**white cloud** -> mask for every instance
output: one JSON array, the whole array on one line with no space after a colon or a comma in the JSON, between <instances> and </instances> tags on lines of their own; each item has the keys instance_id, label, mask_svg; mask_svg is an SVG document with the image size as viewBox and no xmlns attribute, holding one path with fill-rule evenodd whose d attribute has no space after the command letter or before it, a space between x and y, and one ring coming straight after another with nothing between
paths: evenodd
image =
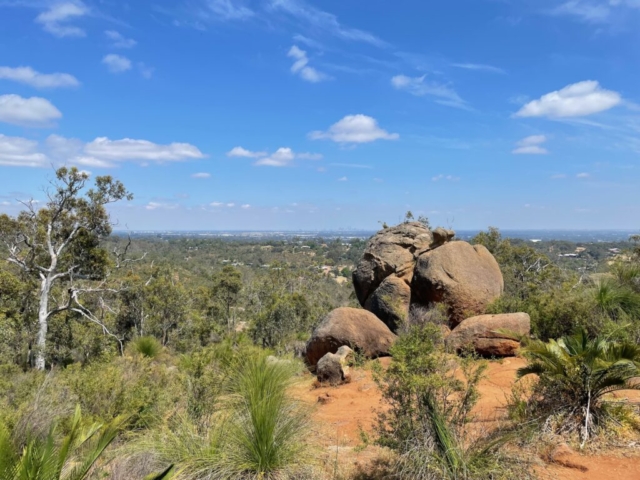
<instances>
[{"instance_id":1,"label":"white cloud","mask_svg":"<svg viewBox=\"0 0 640 480\"><path fill-rule=\"evenodd\" d=\"M211 174L206 172L199 172L191 175L192 178L201 179L206 179L211 177Z\"/></svg>"},{"instance_id":2,"label":"white cloud","mask_svg":"<svg viewBox=\"0 0 640 480\"><path fill-rule=\"evenodd\" d=\"M455 182L460 180L460 177L452 176L454 175L448 175L440 174L431 178L433 182L437 182L442 180L451 181Z\"/></svg>"},{"instance_id":3,"label":"white cloud","mask_svg":"<svg viewBox=\"0 0 640 480\"><path fill-rule=\"evenodd\" d=\"M622 99L619 93L601 88L598 82L589 80L569 85L560 90L543 95L540 99L532 101L524 105L514 116L519 117L541 117L558 118L581 117L604 111L612 108L621 103Z\"/></svg>"},{"instance_id":4,"label":"white cloud","mask_svg":"<svg viewBox=\"0 0 640 480\"><path fill-rule=\"evenodd\" d=\"M175 209L179 207L179 205L174 203L168 203L151 201L144 207L148 210L164 209L168 209L170 210Z\"/></svg>"},{"instance_id":5,"label":"white cloud","mask_svg":"<svg viewBox=\"0 0 640 480\"><path fill-rule=\"evenodd\" d=\"M227 203L226 206L230 208L234 207L235 205L235 203Z\"/></svg>"},{"instance_id":6,"label":"white cloud","mask_svg":"<svg viewBox=\"0 0 640 480\"><path fill-rule=\"evenodd\" d=\"M283 11L295 18L300 20L308 24L314 29L322 31L344 40L362 42L371 44L380 47L386 46L386 43L369 32L343 26L333 14L317 9L307 4L301 0L269 0L269 8Z\"/></svg>"},{"instance_id":7,"label":"white cloud","mask_svg":"<svg viewBox=\"0 0 640 480\"><path fill-rule=\"evenodd\" d=\"M43 98L37 97L24 98L18 95L12 94L0 95L0 121L17 125L41 127L48 126L53 121L61 118L62 114L56 107L47 100Z\"/></svg>"},{"instance_id":8,"label":"white cloud","mask_svg":"<svg viewBox=\"0 0 640 480\"><path fill-rule=\"evenodd\" d=\"M244 20L253 16L255 12L243 5L239 5L237 1L227 0L208 0L206 3L208 8L218 19L225 20Z\"/></svg>"},{"instance_id":9,"label":"white cloud","mask_svg":"<svg viewBox=\"0 0 640 480\"><path fill-rule=\"evenodd\" d=\"M38 151L38 142L18 137L11 137L0 134L0 165L7 166L39 167L46 166L47 162L47 157Z\"/></svg>"},{"instance_id":10,"label":"white cloud","mask_svg":"<svg viewBox=\"0 0 640 480\"><path fill-rule=\"evenodd\" d=\"M345 176L338 178L338 181L341 182L347 182L348 180L349 179Z\"/></svg>"},{"instance_id":11,"label":"white cloud","mask_svg":"<svg viewBox=\"0 0 640 480\"><path fill-rule=\"evenodd\" d=\"M219 207L225 205L221 202L213 202L209 204L211 205L209 206L215 207Z\"/></svg>"},{"instance_id":12,"label":"white cloud","mask_svg":"<svg viewBox=\"0 0 640 480\"><path fill-rule=\"evenodd\" d=\"M44 30L58 37L81 37L85 36L85 31L77 26L69 25L69 23L72 19L81 17L88 14L89 10L85 4L78 0L64 2L54 3L45 11L39 14L35 21L43 26Z\"/></svg>"},{"instance_id":13,"label":"white cloud","mask_svg":"<svg viewBox=\"0 0 640 480\"><path fill-rule=\"evenodd\" d=\"M73 76L69 74L63 73L42 74L29 67L0 67L0 79L10 80L29 85L36 88L40 88L44 89L48 88L71 87L79 86L80 82Z\"/></svg>"},{"instance_id":14,"label":"white cloud","mask_svg":"<svg viewBox=\"0 0 640 480\"><path fill-rule=\"evenodd\" d=\"M426 81L426 75L419 77L411 77L404 75L397 75L391 78L391 83L394 88L405 91L415 96L431 96L436 98L435 102L447 106L466 109L470 108L466 104L466 103L453 89L446 85L435 82Z\"/></svg>"},{"instance_id":15,"label":"white cloud","mask_svg":"<svg viewBox=\"0 0 640 480\"><path fill-rule=\"evenodd\" d=\"M312 67L308 66L309 61L306 53L307 52L293 45L286 56L293 58L295 61L291 68L291 72L299 75L304 80L314 83L320 82L324 80L329 80L328 76L318 71Z\"/></svg>"},{"instance_id":16,"label":"white cloud","mask_svg":"<svg viewBox=\"0 0 640 480\"><path fill-rule=\"evenodd\" d=\"M126 138L119 140L111 140L105 137L100 137L85 145L83 150L87 155L101 160L117 162L122 161L149 161L158 162L181 161L189 159L198 159L206 157L197 147L187 143L173 143L164 145L155 143L145 140L139 140Z\"/></svg>"},{"instance_id":17,"label":"white cloud","mask_svg":"<svg viewBox=\"0 0 640 480\"><path fill-rule=\"evenodd\" d=\"M348 115L334 124L326 131L314 131L309 134L309 138L314 140L321 139L329 139L335 142L342 143L366 143L381 139L386 140L395 140L399 138L399 134L395 133L390 133L379 127L377 121L372 117L360 114Z\"/></svg>"},{"instance_id":18,"label":"white cloud","mask_svg":"<svg viewBox=\"0 0 640 480\"><path fill-rule=\"evenodd\" d=\"M295 159L308 160L319 160L323 158L322 154L306 152L296 153L289 147L282 147L277 150L272 155L264 151L251 151L239 146L227 152L227 156L232 157L253 158L258 160L253 165L262 166L269 166L278 167L289 166Z\"/></svg>"},{"instance_id":19,"label":"white cloud","mask_svg":"<svg viewBox=\"0 0 640 480\"><path fill-rule=\"evenodd\" d=\"M541 146L541 145L547 141L547 137L544 135L533 135L525 138L517 142L516 147L512 152L514 154L549 154L548 150Z\"/></svg>"},{"instance_id":20,"label":"white cloud","mask_svg":"<svg viewBox=\"0 0 640 480\"><path fill-rule=\"evenodd\" d=\"M247 209L251 208L251 205L249 204L244 204L240 207L243 209Z\"/></svg>"},{"instance_id":21,"label":"white cloud","mask_svg":"<svg viewBox=\"0 0 640 480\"><path fill-rule=\"evenodd\" d=\"M266 157L260 159L254 164L261 166L269 166L280 167L289 165L295 158L295 155L291 148L285 147L281 147L274 153Z\"/></svg>"},{"instance_id":22,"label":"white cloud","mask_svg":"<svg viewBox=\"0 0 640 480\"><path fill-rule=\"evenodd\" d=\"M123 56L115 54L108 54L102 59L102 63L106 65L108 69L111 73L121 73L125 71L130 70L132 65L130 60Z\"/></svg>"},{"instance_id":23,"label":"white cloud","mask_svg":"<svg viewBox=\"0 0 640 480\"><path fill-rule=\"evenodd\" d=\"M124 48L126 49L134 47L137 43L134 39L127 38L117 31L113 30L108 30L104 32L108 39L112 41L111 46L115 48Z\"/></svg>"},{"instance_id":24,"label":"white cloud","mask_svg":"<svg viewBox=\"0 0 640 480\"><path fill-rule=\"evenodd\" d=\"M478 71L483 71L491 73L503 74L507 73L501 68L485 64L463 63L455 63L450 66L464 69Z\"/></svg>"},{"instance_id":25,"label":"white cloud","mask_svg":"<svg viewBox=\"0 0 640 480\"><path fill-rule=\"evenodd\" d=\"M581 172L576 175L577 178L589 178L590 176L590 174L585 172Z\"/></svg>"},{"instance_id":26,"label":"white cloud","mask_svg":"<svg viewBox=\"0 0 640 480\"><path fill-rule=\"evenodd\" d=\"M230 150L227 154L228 157L236 157L253 158L257 158L266 156L267 154L266 152L256 151L257 152L247 150L240 146L237 146Z\"/></svg>"}]
</instances>

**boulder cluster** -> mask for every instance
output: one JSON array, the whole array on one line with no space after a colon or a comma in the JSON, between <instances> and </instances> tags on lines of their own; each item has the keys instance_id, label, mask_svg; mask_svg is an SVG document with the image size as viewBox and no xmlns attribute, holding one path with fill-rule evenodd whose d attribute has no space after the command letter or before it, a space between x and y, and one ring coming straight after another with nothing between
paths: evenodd
<instances>
[{"instance_id":1,"label":"boulder cluster","mask_svg":"<svg viewBox=\"0 0 640 480\"><path fill-rule=\"evenodd\" d=\"M306 345L306 361L313 369L327 353L335 354L343 344L370 358L387 355L400 326L408 321L411 309L422 307L428 309L440 303L447 312L448 326L452 330L446 339L447 346L456 352L470 347L482 356L509 356L514 354L520 344L518 338L528 335L530 328L528 315L524 313L497 315L483 315L487 306L503 293L504 284L499 265L491 253L483 245L472 245L463 241L452 241L456 232L441 228L433 230L418 222L408 222L380 231L369 240L363 255L353 274L353 283L356 295L363 309L340 308L333 311L323 319Z\"/></svg>"}]
</instances>

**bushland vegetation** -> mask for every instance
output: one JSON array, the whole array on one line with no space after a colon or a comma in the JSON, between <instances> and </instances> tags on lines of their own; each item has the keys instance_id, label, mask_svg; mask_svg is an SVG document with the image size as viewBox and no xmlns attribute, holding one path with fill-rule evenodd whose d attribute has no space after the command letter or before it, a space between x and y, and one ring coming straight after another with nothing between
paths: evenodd
<instances>
[{"instance_id":1,"label":"bushland vegetation","mask_svg":"<svg viewBox=\"0 0 640 480\"><path fill-rule=\"evenodd\" d=\"M301 378L304 368L297 356L316 323L333 308L357 305L349 277L364 248L365 240L296 239L273 241L113 236L105 206L112 201L124 201L131 196L114 178L98 177L91 187L89 177L74 169L59 169L44 207L29 203L18 217L0 217L0 480L73 478L296 479L331 478L313 450L309 411L291 396L291 385ZM519 372L524 381L534 372L539 378L524 395L514 391L510 408L513 424L501 434L471 435L468 428L486 361L469 356L457 357L445 351L442 339L443 310L412 311L394 347L390 368L375 375L388 408L379 420L376 442L393 453L387 472L393 478L526 478L528 470L505 453L510 431L523 424L590 444L611 427L638 432L638 411L609 401L612 391L637 387L640 323L640 239L635 238L614 255L595 255L587 264L551 255L540 246L503 238L497 229L478 234L473 241L485 245L499 261L505 280L505 295L489 307L492 313L522 311L531 314L533 335L522 352L530 365Z\"/></svg>"}]
</instances>

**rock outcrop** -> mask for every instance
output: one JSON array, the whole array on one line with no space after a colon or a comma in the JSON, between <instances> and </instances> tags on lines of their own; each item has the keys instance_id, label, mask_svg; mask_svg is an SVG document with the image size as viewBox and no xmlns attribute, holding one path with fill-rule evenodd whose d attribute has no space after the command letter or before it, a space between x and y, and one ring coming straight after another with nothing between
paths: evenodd
<instances>
[{"instance_id":1,"label":"rock outcrop","mask_svg":"<svg viewBox=\"0 0 640 480\"><path fill-rule=\"evenodd\" d=\"M432 232L424 225L418 222L410 222L381 230L369 240L362 258L353 274L353 282L356 294L360 304L364 307L370 297L386 278L392 275L410 284L417 257L422 253L430 249L434 239Z\"/></svg>"},{"instance_id":2,"label":"rock outcrop","mask_svg":"<svg viewBox=\"0 0 640 480\"><path fill-rule=\"evenodd\" d=\"M317 362L316 371L317 378L320 383L328 383L331 385L338 385L350 381L350 374L348 364L349 360L353 359L354 353L352 349L345 345L339 348L336 353L327 353Z\"/></svg>"},{"instance_id":3,"label":"rock outcrop","mask_svg":"<svg viewBox=\"0 0 640 480\"><path fill-rule=\"evenodd\" d=\"M305 356L307 364L311 367L315 367L320 359L328 353L336 353L340 347L346 345L369 358L374 358L388 355L390 347L396 339L396 335L378 318L367 310L344 307L334 310L324 317L313 333L306 345Z\"/></svg>"},{"instance_id":4,"label":"rock outcrop","mask_svg":"<svg viewBox=\"0 0 640 480\"><path fill-rule=\"evenodd\" d=\"M472 348L478 355L500 357L514 356L521 343L516 338L530 334L530 316L525 313L507 313L509 314L481 315L465 319L446 337L445 342L446 346L453 351L459 352L466 348Z\"/></svg>"},{"instance_id":5,"label":"rock outcrop","mask_svg":"<svg viewBox=\"0 0 640 480\"><path fill-rule=\"evenodd\" d=\"M412 293L412 301L426 305L433 303L443 303L447 306L450 323L454 327L466 318L483 313L487 305L500 296L504 288L503 278L498 263L488 250L482 245L471 245L467 242L457 241L447 243L424 253L418 258L411 287Z\"/></svg>"},{"instance_id":6,"label":"rock outcrop","mask_svg":"<svg viewBox=\"0 0 640 480\"><path fill-rule=\"evenodd\" d=\"M384 279L377 289L370 295L365 304L365 308L371 312L384 322L392 331L396 331L402 322L407 318L411 300L411 289L407 282L392 274Z\"/></svg>"}]
</instances>

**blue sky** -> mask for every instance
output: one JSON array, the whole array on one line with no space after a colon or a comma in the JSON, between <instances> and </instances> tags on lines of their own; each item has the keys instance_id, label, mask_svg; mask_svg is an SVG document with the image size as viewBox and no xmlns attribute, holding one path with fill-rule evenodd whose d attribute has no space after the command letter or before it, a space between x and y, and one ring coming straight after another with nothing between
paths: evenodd
<instances>
[{"instance_id":1,"label":"blue sky","mask_svg":"<svg viewBox=\"0 0 640 480\"><path fill-rule=\"evenodd\" d=\"M96 175L110 174L123 181L136 198L111 210L121 229L278 229L377 228L378 221L395 222L408 210L428 216L433 223L460 229L483 228L640 228L640 0L450 0L445 2L366 0L276 0L40 1L0 0L0 212L16 214L19 200L43 198L42 187L52 175L52 165L73 164Z\"/></svg>"}]
</instances>

